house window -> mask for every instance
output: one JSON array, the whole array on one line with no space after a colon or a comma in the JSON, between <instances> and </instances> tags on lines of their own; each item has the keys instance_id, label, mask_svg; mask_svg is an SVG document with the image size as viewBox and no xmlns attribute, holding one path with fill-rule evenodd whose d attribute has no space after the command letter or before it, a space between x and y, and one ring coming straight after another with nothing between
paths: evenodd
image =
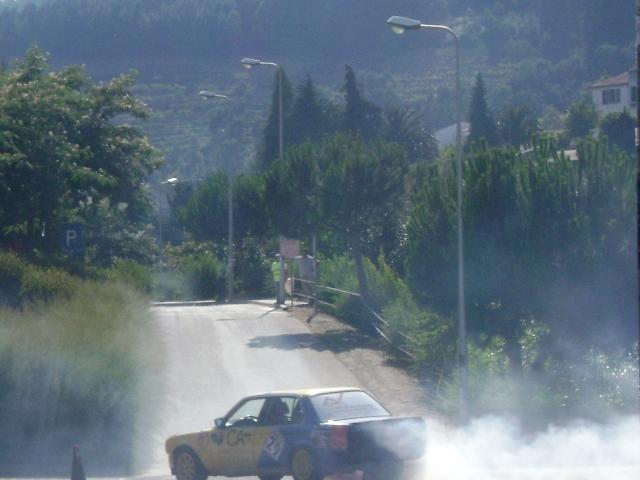
<instances>
[{"instance_id":1,"label":"house window","mask_svg":"<svg viewBox=\"0 0 640 480\"><path fill-rule=\"evenodd\" d=\"M631 103L634 104L637 102L637 87L633 86L632 88L631 86Z\"/></svg>"},{"instance_id":2,"label":"house window","mask_svg":"<svg viewBox=\"0 0 640 480\"><path fill-rule=\"evenodd\" d=\"M602 101L603 105L615 104L620 103L620 89L616 88L617 89L607 89L602 91Z\"/></svg>"}]
</instances>

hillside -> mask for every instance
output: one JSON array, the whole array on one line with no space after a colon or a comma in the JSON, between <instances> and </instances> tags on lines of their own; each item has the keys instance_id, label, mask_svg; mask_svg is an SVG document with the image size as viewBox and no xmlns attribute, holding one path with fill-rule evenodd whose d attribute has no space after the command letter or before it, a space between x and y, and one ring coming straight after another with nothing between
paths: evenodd
<instances>
[{"instance_id":1,"label":"hillside","mask_svg":"<svg viewBox=\"0 0 640 480\"><path fill-rule=\"evenodd\" d=\"M382 106L406 102L424 112L425 121L432 130L453 122L453 55L449 39L435 31L393 36L383 22L394 13L452 26L460 36L465 106L475 74L481 71L486 80L490 106L497 111L508 105L525 105L539 115L549 105L561 111L582 94L586 85L607 73L615 73L630 67L633 57L633 0L535 0L527 2L516 0L400 0L391 6L385 0L111 0L17 0L0 5L0 57L8 64L34 42L50 53L52 66L82 62L95 79L106 79L135 68L138 72L136 92L152 109L151 119L140 125L164 154L167 162L161 174L196 179L231 160L239 168L248 168L268 110L274 78L273 70L243 72L238 60L246 55L281 62L295 86L309 73L327 98L340 102L345 63L353 67L369 98ZM202 88L226 93L232 102L206 102L196 94Z\"/></svg>"}]
</instances>

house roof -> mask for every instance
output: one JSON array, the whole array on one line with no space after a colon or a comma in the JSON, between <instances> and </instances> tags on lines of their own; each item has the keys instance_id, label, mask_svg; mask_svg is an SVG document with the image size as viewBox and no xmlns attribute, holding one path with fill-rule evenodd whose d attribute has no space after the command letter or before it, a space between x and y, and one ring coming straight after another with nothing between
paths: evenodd
<instances>
[{"instance_id":1,"label":"house roof","mask_svg":"<svg viewBox=\"0 0 640 480\"><path fill-rule=\"evenodd\" d=\"M610 86L628 85L630 78L629 72L623 72L621 74L603 79L591 85L590 88L594 89L595 88L612 87Z\"/></svg>"}]
</instances>

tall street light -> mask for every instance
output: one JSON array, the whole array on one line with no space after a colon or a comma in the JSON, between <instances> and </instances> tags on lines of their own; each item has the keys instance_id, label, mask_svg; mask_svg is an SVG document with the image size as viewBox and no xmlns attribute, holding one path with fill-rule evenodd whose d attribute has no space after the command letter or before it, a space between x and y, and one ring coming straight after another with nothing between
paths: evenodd
<instances>
[{"instance_id":1,"label":"tall street light","mask_svg":"<svg viewBox=\"0 0 640 480\"><path fill-rule=\"evenodd\" d=\"M468 417L468 384L467 361L466 326L464 283L463 229L462 208L463 191L462 178L462 145L461 122L460 91L460 61L458 37L449 26L424 24L421 21L397 16L393 16L388 19L387 23L395 33L401 34L408 30L430 29L448 32L454 38L456 67L455 72L456 78L455 85L456 107L456 159L457 181L457 245L458 267L458 356L460 391L460 413L463 423Z\"/></svg>"},{"instance_id":2,"label":"tall street light","mask_svg":"<svg viewBox=\"0 0 640 480\"><path fill-rule=\"evenodd\" d=\"M158 218L159 216L158 227L159 238L160 254L162 258L162 251L163 253L164 244L162 226L162 188L160 188L160 193L158 207ZM168 185L173 186L179 183L179 179L175 177L171 177L163 181L161 181L161 185Z\"/></svg>"},{"instance_id":3,"label":"tall street light","mask_svg":"<svg viewBox=\"0 0 640 480\"><path fill-rule=\"evenodd\" d=\"M278 98L279 106L278 104L279 136L279 158L283 158L283 100L282 69L279 64L272 62L267 62L251 58L244 58L240 61L245 68L250 69L254 67L263 65L277 67L278 77Z\"/></svg>"},{"instance_id":4,"label":"tall street light","mask_svg":"<svg viewBox=\"0 0 640 480\"><path fill-rule=\"evenodd\" d=\"M262 65L271 66L277 68L278 76L278 110L279 132L279 158L283 158L283 90L282 69L280 65L274 62L267 62L251 58L244 58L240 61L244 67L248 69ZM284 292L284 259L282 255L280 255L280 269L279 292ZM276 298L276 302L280 301Z\"/></svg>"},{"instance_id":5,"label":"tall street light","mask_svg":"<svg viewBox=\"0 0 640 480\"><path fill-rule=\"evenodd\" d=\"M232 302L234 297L234 261L233 238L233 226L234 222L233 215L233 200L234 174L232 171L231 162L230 160L228 163L227 175L228 179L228 240L227 263L227 302ZM230 100L228 96L205 90L199 92L199 96L200 96L206 99L213 99Z\"/></svg>"}]
</instances>

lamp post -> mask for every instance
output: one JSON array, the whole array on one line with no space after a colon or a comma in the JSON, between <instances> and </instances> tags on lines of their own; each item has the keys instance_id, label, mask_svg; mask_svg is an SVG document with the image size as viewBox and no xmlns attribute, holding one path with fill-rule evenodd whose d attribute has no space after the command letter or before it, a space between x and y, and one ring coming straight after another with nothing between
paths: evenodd
<instances>
[{"instance_id":1,"label":"lamp post","mask_svg":"<svg viewBox=\"0 0 640 480\"><path fill-rule=\"evenodd\" d=\"M635 4L636 14L636 70L635 74L636 88L636 127L635 131L636 147L636 166L640 168L640 0L636 0ZM637 233L637 246L640 252L640 221L640 196L637 195L636 199ZM640 186L640 170L637 169L636 178L636 191ZM638 319L638 333L640 341L640 316ZM640 376L640 355L638 358L638 371ZM640 256L638 259L638 268L640 271Z\"/></svg>"},{"instance_id":2,"label":"lamp post","mask_svg":"<svg viewBox=\"0 0 640 480\"><path fill-rule=\"evenodd\" d=\"M395 33L401 34L408 30L430 29L444 31L450 34L454 38L455 52L455 86L456 108L455 112L456 118L456 151L457 215L457 249L458 271L458 357L460 392L460 416L464 423L468 417L468 384L467 361L466 326L464 283L464 256L462 206L463 195L462 174L462 144L461 121L460 92L460 66L459 43L458 37L452 29L443 25L423 24L421 21L397 16L393 16L388 19L387 23Z\"/></svg>"},{"instance_id":3,"label":"lamp post","mask_svg":"<svg viewBox=\"0 0 640 480\"><path fill-rule=\"evenodd\" d=\"M283 158L283 96L282 73L282 69L279 64L272 62L267 62L251 58L244 58L240 61L245 68L250 69L254 67L263 65L277 67L278 77L278 98L279 106L278 104L279 138L279 157Z\"/></svg>"},{"instance_id":4,"label":"lamp post","mask_svg":"<svg viewBox=\"0 0 640 480\"><path fill-rule=\"evenodd\" d=\"M227 162L229 163L227 171L228 185L228 240L227 263L227 270L226 274L227 286L227 302L232 302L234 297L234 261L233 238L233 229L234 225L233 212L233 200L234 174L232 171L231 162ZM206 99L212 99L231 100L228 96L205 90L198 93L198 95Z\"/></svg>"},{"instance_id":5,"label":"lamp post","mask_svg":"<svg viewBox=\"0 0 640 480\"><path fill-rule=\"evenodd\" d=\"M162 189L160 189L160 194L158 206L158 230L159 238L160 254L162 259L163 244L162 221ZM168 185L172 186L179 183L179 179L175 177L171 177L161 182L161 185Z\"/></svg>"},{"instance_id":6,"label":"lamp post","mask_svg":"<svg viewBox=\"0 0 640 480\"><path fill-rule=\"evenodd\" d=\"M283 151L284 147L283 142L283 90L282 69L280 65L274 62L267 62L251 58L244 58L240 61L244 67L248 69L262 65L271 66L277 68L278 76L278 113L279 135L279 158L283 159ZM284 292L284 259L283 255L280 255L280 269L279 292ZM280 301L276 298L276 302Z\"/></svg>"}]
</instances>

